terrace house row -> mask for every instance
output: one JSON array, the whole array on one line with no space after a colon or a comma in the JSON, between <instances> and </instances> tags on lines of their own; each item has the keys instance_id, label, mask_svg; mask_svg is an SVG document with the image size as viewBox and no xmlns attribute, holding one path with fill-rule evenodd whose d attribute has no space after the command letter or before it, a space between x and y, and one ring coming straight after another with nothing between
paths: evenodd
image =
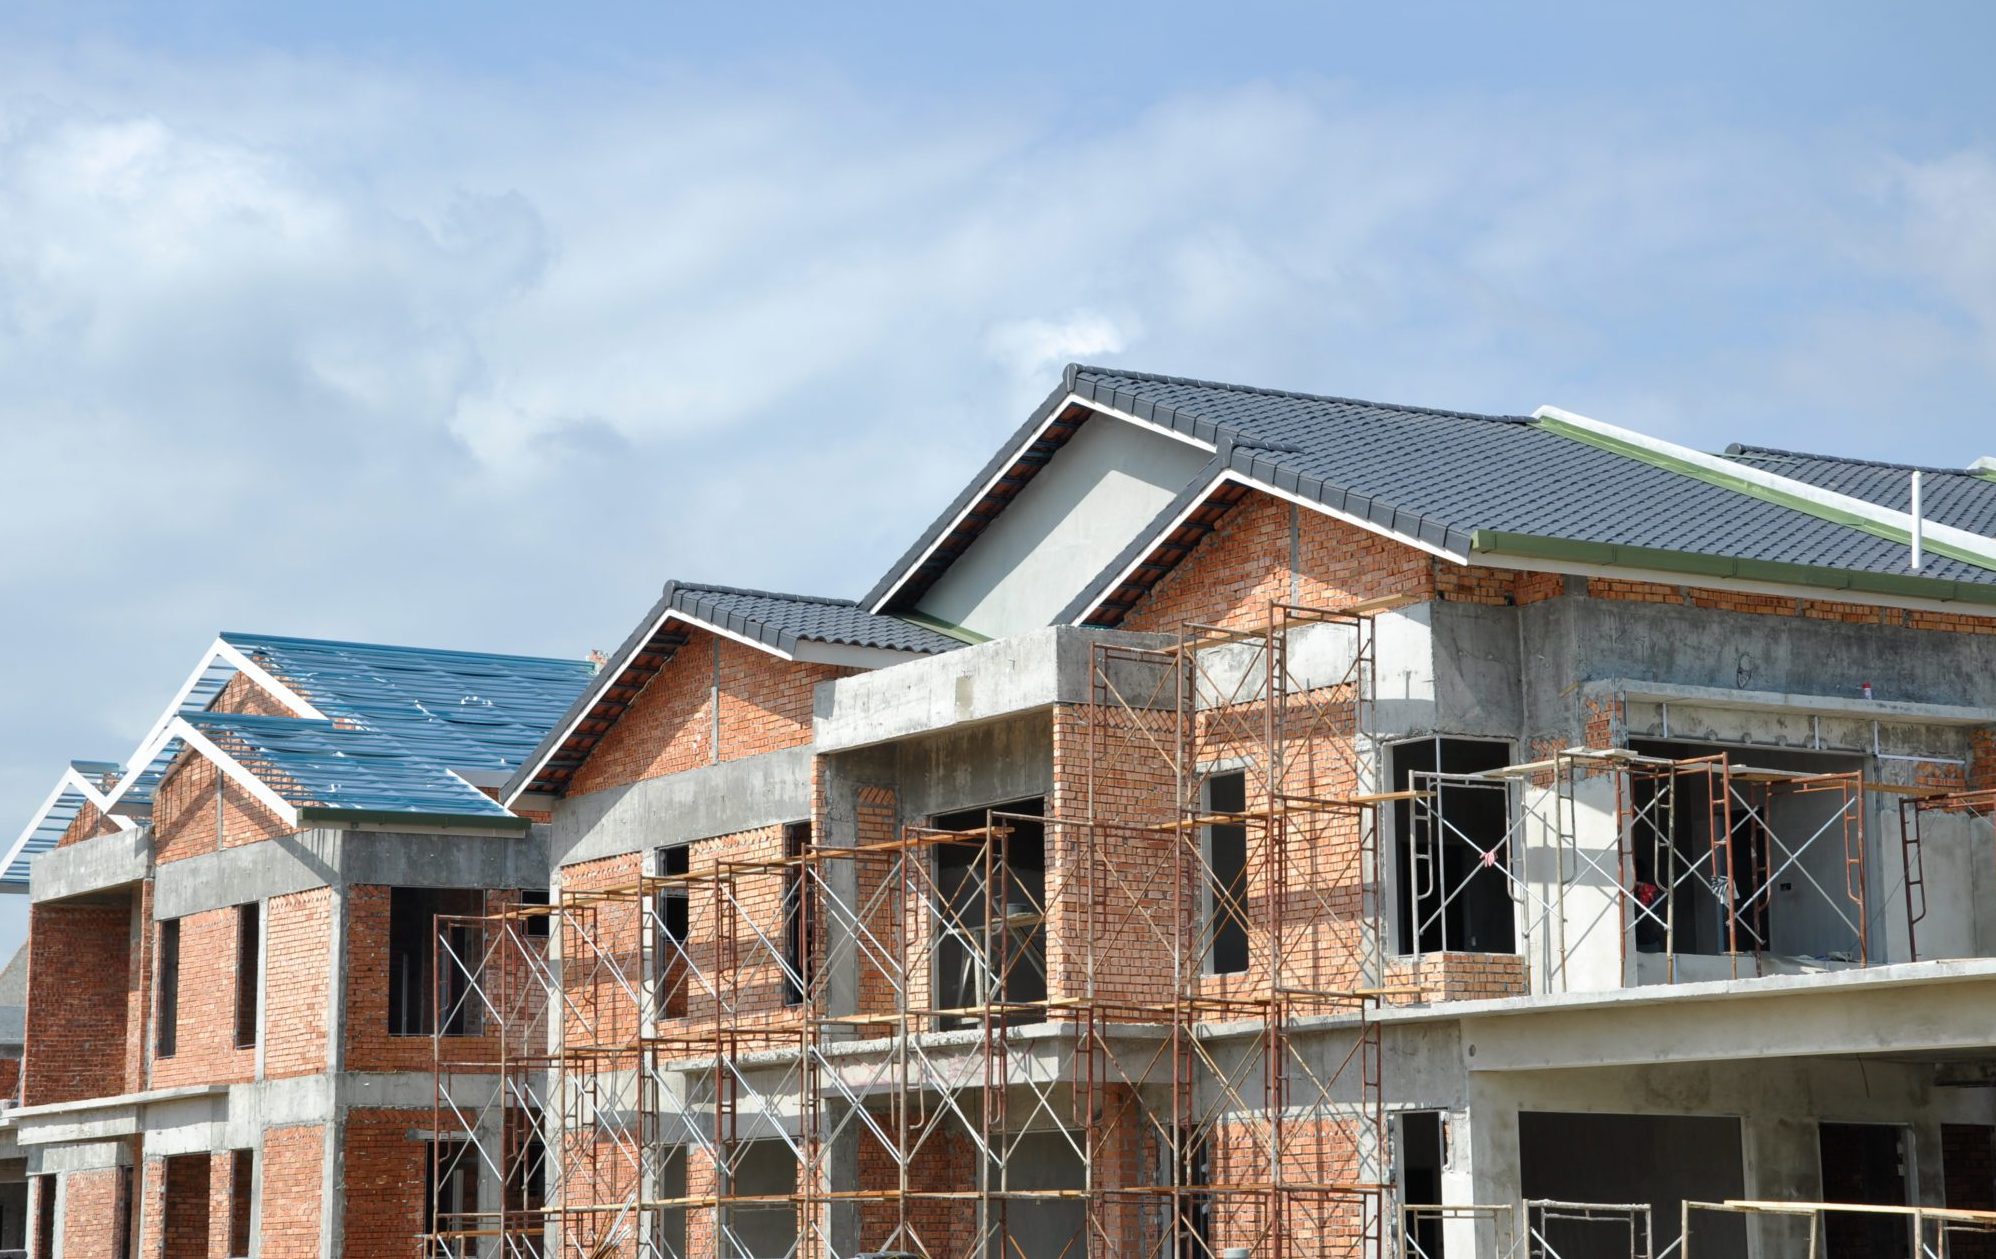
<instances>
[{"instance_id":1,"label":"terrace house row","mask_svg":"<svg viewBox=\"0 0 1996 1259\"><path fill-rule=\"evenodd\" d=\"M24 1162L28 1252L38 1256L859 1256L1741 1255L1975 1253L1996 1229L1996 835L1996 468L1914 469L1741 445L1713 456L1562 411L1479 416L1070 366L1041 406L863 597L835 600L674 581L601 665L224 634L129 759L72 763L8 860L33 900L22 1091L4 1126Z\"/></svg>"}]
</instances>

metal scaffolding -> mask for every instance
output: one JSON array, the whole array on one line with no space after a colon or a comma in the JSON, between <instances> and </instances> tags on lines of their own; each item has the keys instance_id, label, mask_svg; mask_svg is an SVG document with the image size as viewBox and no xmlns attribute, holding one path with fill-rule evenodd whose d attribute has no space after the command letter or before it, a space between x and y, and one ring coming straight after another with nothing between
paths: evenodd
<instances>
[{"instance_id":1,"label":"metal scaffolding","mask_svg":"<svg viewBox=\"0 0 1996 1259\"><path fill-rule=\"evenodd\" d=\"M1621 749L1568 748L1531 762L1472 772L1417 771L1409 775L1409 824L1399 838L1410 885L1402 894L1414 958L1451 951L1455 908L1483 889L1498 888L1536 992L1642 983L1631 962L1636 953L1659 957L1663 982L1678 981L1684 956L1724 957L1731 977L1739 977L1743 960L1805 955L1814 965L1867 964L1871 958L1865 843L1865 783L1860 772L1801 772L1753 767L1728 753L1685 758L1656 757ZM1789 920L1812 919L1807 935L1785 931L1773 903L1778 892L1789 892ZM1613 936L1612 955L1599 941Z\"/></svg>"},{"instance_id":2,"label":"metal scaffolding","mask_svg":"<svg viewBox=\"0 0 1996 1259\"><path fill-rule=\"evenodd\" d=\"M1908 937L1908 960L1919 960L1918 925L1925 918L1929 908L1925 881L1924 842L1928 823L1940 817L1972 818L1984 821L1996 820L1996 788L1968 791L1936 791L1929 794L1902 798L1900 802L1900 829L1903 867L1905 873L1904 892Z\"/></svg>"},{"instance_id":3,"label":"metal scaffolding","mask_svg":"<svg viewBox=\"0 0 1996 1259\"><path fill-rule=\"evenodd\" d=\"M1158 647L1095 645L1090 700L1055 713L1055 791L1043 816L987 811L981 825L947 830L900 824L890 802L860 800L856 834L788 849L774 841L695 856L685 869L595 891L565 889L553 906L505 905L482 917L440 921L437 967L481 1034L437 1037L433 1187L472 1160L499 1200L462 1195L425 1227L423 1254L460 1259L825 1257L885 1251L940 1257L1211 1259L1239 1246L1264 1259L1387 1254L1391 1231L1377 1002L1386 994L1377 879L1377 766L1369 729L1374 661L1369 614L1274 605L1254 629L1190 626Z\"/></svg>"}]
</instances>

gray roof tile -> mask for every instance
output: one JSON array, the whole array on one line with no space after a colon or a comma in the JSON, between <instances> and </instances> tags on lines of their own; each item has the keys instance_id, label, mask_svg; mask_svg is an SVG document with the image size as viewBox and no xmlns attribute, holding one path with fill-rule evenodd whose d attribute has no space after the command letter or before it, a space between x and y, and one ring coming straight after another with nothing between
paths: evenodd
<instances>
[{"instance_id":1,"label":"gray roof tile","mask_svg":"<svg viewBox=\"0 0 1996 1259\"><path fill-rule=\"evenodd\" d=\"M1922 514L1929 520L1985 536L1996 537L1996 478L1974 470L1922 467L1734 444L1725 452L1728 458L1775 474L1903 512L1910 509L1910 473L1922 472Z\"/></svg>"}]
</instances>

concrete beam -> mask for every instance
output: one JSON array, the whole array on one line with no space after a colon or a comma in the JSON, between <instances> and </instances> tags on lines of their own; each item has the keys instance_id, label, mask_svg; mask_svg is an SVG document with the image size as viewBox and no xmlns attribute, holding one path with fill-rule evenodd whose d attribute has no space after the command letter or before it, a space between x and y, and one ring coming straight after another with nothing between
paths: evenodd
<instances>
[{"instance_id":1,"label":"concrete beam","mask_svg":"<svg viewBox=\"0 0 1996 1259\"><path fill-rule=\"evenodd\" d=\"M365 885L449 887L510 887L545 886L548 872L544 833L538 831L525 837L480 836L316 829L159 865L155 872L154 917L163 920L317 887Z\"/></svg>"},{"instance_id":2,"label":"concrete beam","mask_svg":"<svg viewBox=\"0 0 1996 1259\"><path fill-rule=\"evenodd\" d=\"M716 764L567 799L558 803L548 848L553 865L562 866L810 818L811 809L812 749L799 747Z\"/></svg>"},{"instance_id":3,"label":"concrete beam","mask_svg":"<svg viewBox=\"0 0 1996 1259\"><path fill-rule=\"evenodd\" d=\"M819 685L815 699L814 739L820 753L859 748L977 722L985 722L1062 703L1087 702L1092 688L1092 643L1106 641L1129 647L1164 646L1168 637L1054 626Z\"/></svg>"},{"instance_id":4,"label":"concrete beam","mask_svg":"<svg viewBox=\"0 0 1996 1259\"><path fill-rule=\"evenodd\" d=\"M30 894L32 902L39 903L123 887L142 881L151 869L151 849L143 828L114 833L55 848L34 858L30 865Z\"/></svg>"},{"instance_id":5,"label":"concrete beam","mask_svg":"<svg viewBox=\"0 0 1996 1259\"><path fill-rule=\"evenodd\" d=\"M1421 1014L1461 1018L1465 1065L1473 1072L1575 1068L1825 1055L1925 1055L1988 1047L1988 1010L1996 1007L1996 963L1985 961L1917 963L1822 974L1631 989L1582 997L1521 998L1464 1004L1473 1008L1432 1007ZM1384 1014L1385 1019L1409 1018L1409 1011Z\"/></svg>"}]
</instances>

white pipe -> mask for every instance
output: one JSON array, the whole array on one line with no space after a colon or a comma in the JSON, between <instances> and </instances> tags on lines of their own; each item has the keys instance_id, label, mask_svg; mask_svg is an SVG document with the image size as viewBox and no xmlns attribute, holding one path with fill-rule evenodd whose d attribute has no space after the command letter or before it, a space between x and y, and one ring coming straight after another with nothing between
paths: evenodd
<instances>
[{"instance_id":1,"label":"white pipe","mask_svg":"<svg viewBox=\"0 0 1996 1259\"><path fill-rule=\"evenodd\" d=\"M1922 474L1916 470L1911 475L1910 503L1911 529L1911 569L1916 572L1922 568L1923 557Z\"/></svg>"}]
</instances>

